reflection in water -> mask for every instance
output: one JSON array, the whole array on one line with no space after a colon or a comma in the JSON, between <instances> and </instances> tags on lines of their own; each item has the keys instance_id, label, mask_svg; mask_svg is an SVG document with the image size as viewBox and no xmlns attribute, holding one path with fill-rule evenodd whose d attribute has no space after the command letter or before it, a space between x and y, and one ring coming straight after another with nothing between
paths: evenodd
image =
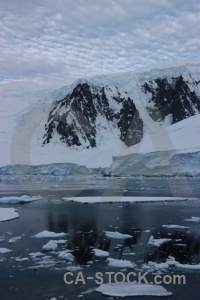
<instances>
[{"instance_id":1,"label":"reflection in water","mask_svg":"<svg viewBox=\"0 0 200 300\"><path fill-rule=\"evenodd\" d=\"M63 232L67 233L68 231L68 223L66 215L61 215L63 214L56 216L52 212L48 212L47 218L49 231L58 232Z\"/></svg>"},{"instance_id":2,"label":"reflection in water","mask_svg":"<svg viewBox=\"0 0 200 300\"><path fill-rule=\"evenodd\" d=\"M129 248L132 251L133 247L137 242L139 236L139 232L132 236L134 237L133 238L129 238L124 240L112 239L107 238L104 233L97 233L96 229L89 232L81 231L80 231L73 235L68 244L70 249L73 250L73 254L76 258L77 262L80 264L85 264L89 261L93 261L96 259L93 252L92 251L93 248L97 248L109 252L111 256L120 259L122 255L125 248Z\"/></svg>"},{"instance_id":3,"label":"reflection in water","mask_svg":"<svg viewBox=\"0 0 200 300\"><path fill-rule=\"evenodd\" d=\"M118 259L122 259L122 256L125 249L131 252L138 241L140 237L141 232L139 228L133 228L131 229L124 225L120 230L121 233L126 234L132 235L132 237L124 240L112 239L107 238L104 232L98 232L96 220L92 219L82 222L78 222L74 216L70 218L71 223L75 225L75 228L69 232L69 228L73 227L67 225L69 221L65 215L56 215L49 212L48 213L47 217L48 221L48 227L49 231L60 232L65 232L69 234L67 238L67 248L72 250L78 264L85 264L89 261L94 261L96 259L92 250L93 248L97 248L102 250L107 251L114 257ZM107 231L111 231L110 227Z\"/></svg>"},{"instance_id":4,"label":"reflection in water","mask_svg":"<svg viewBox=\"0 0 200 300\"><path fill-rule=\"evenodd\" d=\"M73 250L73 254L76 258L76 259L79 264L84 264L92 260L93 255L91 251L94 246L96 245L98 234L97 235L97 230L96 223L87 221L88 222L81 223L78 231L73 233L70 237L70 239L68 243L70 249ZM90 229L93 228L92 230Z\"/></svg>"},{"instance_id":5,"label":"reflection in water","mask_svg":"<svg viewBox=\"0 0 200 300\"><path fill-rule=\"evenodd\" d=\"M147 253L145 257L145 262L150 261L158 261L165 262L168 256L172 256L179 262L185 264L200 264L200 235L193 235L190 231L182 230L173 230L167 231L162 228L155 231L158 233L153 236L156 238L171 238L171 241L163 244L159 247Z\"/></svg>"},{"instance_id":6,"label":"reflection in water","mask_svg":"<svg viewBox=\"0 0 200 300\"><path fill-rule=\"evenodd\" d=\"M114 246L115 258L120 259L125 259L122 256L124 252L132 252L140 237L141 233L142 232L138 229L140 228L131 229L127 230L129 229L124 230L124 227L122 232L125 234L129 234L132 235L132 238L129 238L122 241L123 240L120 240L112 241L113 245L117 244L118 245Z\"/></svg>"},{"instance_id":7,"label":"reflection in water","mask_svg":"<svg viewBox=\"0 0 200 300\"><path fill-rule=\"evenodd\" d=\"M195 232L182 229L173 229L160 227L148 234L143 232L144 221L147 229L152 222L153 218L146 219L145 205L141 206L138 205L123 207L123 209L113 205L106 206L106 211L102 209L102 205L77 205L69 203L66 208L66 205L60 206L56 206L54 211L49 209L46 213L48 226L48 231L60 232L64 232L68 234L67 239L67 249L72 250L78 264L85 264L89 261L95 262L97 259L91 249L95 248L110 252L110 257L117 259L133 259L140 260L144 262L152 261L161 262L165 262L169 256L173 256L178 262L190 264L194 263L196 264L200 263L200 234ZM159 247L148 246L148 239L151 234L157 239L162 238L169 238L172 240L163 244ZM129 234L133 238L123 239L111 239L107 238L104 231L118 231L123 234ZM158 215L161 211L159 207L155 205L155 209L149 212ZM124 257L124 254L129 256L129 252L134 252L135 256Z\"/></svg>"}]
</instances>

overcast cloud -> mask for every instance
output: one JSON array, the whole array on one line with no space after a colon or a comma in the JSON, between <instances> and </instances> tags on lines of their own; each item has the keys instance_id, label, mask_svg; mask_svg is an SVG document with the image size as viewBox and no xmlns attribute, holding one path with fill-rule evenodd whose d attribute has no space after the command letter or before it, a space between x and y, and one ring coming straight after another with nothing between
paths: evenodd
<instances>
[{"instance_id":1,"label":"overcast cloud","mask_svg":"<svg viewBox=\"0 0 200 300\"><path fill-rule=\"evenodd\" d=\"M200 0L185 1L180 0L61 0L0 0L0 81L12 80L29 79L46 83L52 83L59 87L71 82L78 78L103 73L127 71L159 61L167 61L194 58L200 58L200 32L199 28L200 18Z\"/></svg>"}]
</instances>

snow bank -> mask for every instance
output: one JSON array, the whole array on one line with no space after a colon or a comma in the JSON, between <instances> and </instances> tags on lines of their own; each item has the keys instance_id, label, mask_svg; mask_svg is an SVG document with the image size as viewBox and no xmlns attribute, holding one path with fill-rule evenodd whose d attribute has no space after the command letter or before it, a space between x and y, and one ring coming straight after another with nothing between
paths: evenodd
<instances>
[{"instance_id":1,"label":"snow bank","mask_svg":"<svg viewBox=\"0 0 200 300\"><path fill-rule=\"evenodd\" d=\"M33 237L38 238L51 238L62 237L66 236L66 233L63 232L59 233L52 232L45 230L41 232L33 236Z\"/></svg>"},{"instance_id":2,"label":"snow bank","mask_svg":"<svg viewBox=\"0 0 200 300\"><path fill-rule=\"evenodd\" d=\"M95 248L91 251L94 252L95 256L101 257L105 257L109 256L109 252L101 250L102 249L97 249Z\"/></svg>"},{"instance_id":3,"label":"snow bank","mask_svg":"<svg viewBox=\"0 0 200 300\"><path fill-rule=\"evenodd\" d=\"M6 221L14 219L19 217L19 215L14 208L1 208L0 206L0 221Z\"/></svg>"},{"instance_id":4,"label":"snow bank","mask_svg":"<svg viewBox=\"0 0 200 300\"><path fill-rule=\"evenodd\" d=\"M118 232L114 231L116 232L106 231L104 231L106 235L106 237L110 238L111 239L123 239L132 238L132 236L128 234L122 234Z\"/></svg>"},{"instance_id":5,"label":"snow bank","mask_svg":"<svg viewBox=\"0 0 200 300\"><path fill-rule=\"evenodd\" d=\"M137 266L136 264L128 260L119 260L117 259L109 258L107 259L109 263L108 265L111 267L124 268L133 268Z\"/></svg>"},{"instance_id":6,"label":"snow bank","mask_svg":"<svg viewBox=\"0 0 200 300\"><path fill-rule=\"evenodd\" d=\"M176 201L193 200L191 199L195 200L197 198L193 198L173 197L156 197L158 196L152 197L144 196L146 197L134 196L136 197L130 196L121 196L123 197L115 196L105 196L107 197L102 196L86 197L88 196L84 197L78 197L68 198L66 197L62 198L63 200L68 201L72 201L82 203L113 203L120 202L118 203L125 202L131 203L144 202L152 202L171 201Z\"/></svg>"},{"instance_id":7,"label":"snow bank","mask_svg":"<svg viewBox=\"0 0 200 300\"><path fill-rule=\"evenodd\" d=\"M141 284L134 284L124 283L120 284L114 283L110 283L112 284L103 284L96 289L96 291L100 292L104 295L116 297L138 296L160 296L158 297L165 296L171 296L172 294L173 293L167 291L166 289L159 285Z\"/></svg>"},{"instance_id":8,"label":"snow bank","mask_svg":"<svg viewBox=\"0 0 200 300\"><path fill-rule=\"evenodd\" d=\"M24 195L19 197L15 196L5 197L0 198L0 203L13 204L19 204L17 203L21 204L30 202L38 200L42 199L41 198L40 196L32 196Z\"/></svg>"},{"instance_id":9,"label":"snow bank","mask_svg":"<svg viewBox=\"0 0 200 300\"><path fill-rule=\"evenodd\" d=\"M148 243L148 245L156 246L158 247L163 244L168 242L172 240L168 238L153 239L155 238L152 236L150 236Z\"/></svg>"}]
</instances>

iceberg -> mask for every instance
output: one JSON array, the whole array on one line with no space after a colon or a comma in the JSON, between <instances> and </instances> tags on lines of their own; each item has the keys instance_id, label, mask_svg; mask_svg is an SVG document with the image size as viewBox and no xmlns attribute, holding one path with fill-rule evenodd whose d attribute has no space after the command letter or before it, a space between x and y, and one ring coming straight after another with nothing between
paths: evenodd
<instances>
[{"instance_id":1,"label":"iceberg","mask_svg":"<svg viewBox=\"0 0 200 300\"><path fill-rule=\"evenodd\" d=\"M93 249L92 251L94 252L95 256L101 257L105 257L109 256L109 252L98 249Z\"/></svg>"},{"instance_id":2,"label":"iceberg","mask_svg":"<svg viewBox=\"0 0 200 300\"><path fill-rule=\"evenodd\" d=\"M57 243L51 240L47 243L48 244L43 245L42 250L45 251L55 251L58 247Z\"/></svg>"}]
</instances>

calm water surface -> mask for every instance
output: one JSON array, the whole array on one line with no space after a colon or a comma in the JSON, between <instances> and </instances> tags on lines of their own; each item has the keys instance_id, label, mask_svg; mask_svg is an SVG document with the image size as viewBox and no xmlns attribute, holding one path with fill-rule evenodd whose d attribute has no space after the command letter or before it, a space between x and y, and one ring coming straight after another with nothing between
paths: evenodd
<instances>
[{"instance_id":1,"label":"calm water surface","mask_svg":"<svg viewBox=\"0 0 200 300\"><path fill-rule=\"evenodd\" d=\"M0 237L5 239L0 243L0 247L5 247L14 251L0 256L0 287L2 300L45 299L50 299L54 297L58 299L78 299L80 295L85 299L109 299L93 290L86 294L80 294L98 286L93 280L86 280L86 285L80 283L76 285L66 285L63 280L63 274L73 266L73 273L76 275L80 267L85 277L94 277L95 272L118 271L122 270L126 275L131 269L115 268L109 267L106 258L100 258L95 256L92 251L93 247L108 251L111 257L117 259L126 259L138 264L134 271L141 271L141 266L149 261L153 261L158 263L163 262L171 255L179 262L183 264L200 264L200 223L184 221L194 216L200 217L199 179L182 180L178 179L165 180L165 179L110 180L106 180L83 183L75 181L64 182L58 187L57 183L45 187L44 184L34 186L29 183L25 186L19 185L1 185L0 196L19 195L25 194L42 196L42 200L26 204L10 205L18 210L19 218L14 220L0 223ZM81 204L63 201L61 197L107 195L178 196L187 197L191 196L199 199L179 202L121 204L117 203L109 204ZM162 274L184 274L187 280L186 285L162 285L169 291L173 293L172 299L199 299L200 289L199 285L200 275L200 270L194 271L172 267ZM52 238L37 239L32 236L44 230L67 233L66 237L62 238L68 241L64 244L59 244L59 251L69 249L75 257L74 262L70 263L58 258L58 253L44 253L45 257L32 259L28 253L42 251L42 246ZM130 234L132 238L123 240L111 239L107 238L104 231L116 231L126 234ZM169 242L157 247L148 245L148 240L152 234L156 238L171 238ZM176 229L162 228L163 224L174 224L190 227L187 229ZM13 236L21 236L21 240L14 243L7 242ZM160 297L127 297L125 299L157 299ZM18 262L14 259L29 257L28 261ZM9 207L1 203L1 207ZM149 279L153 276L149 275Z\"/></svg>"}]
</instances>

